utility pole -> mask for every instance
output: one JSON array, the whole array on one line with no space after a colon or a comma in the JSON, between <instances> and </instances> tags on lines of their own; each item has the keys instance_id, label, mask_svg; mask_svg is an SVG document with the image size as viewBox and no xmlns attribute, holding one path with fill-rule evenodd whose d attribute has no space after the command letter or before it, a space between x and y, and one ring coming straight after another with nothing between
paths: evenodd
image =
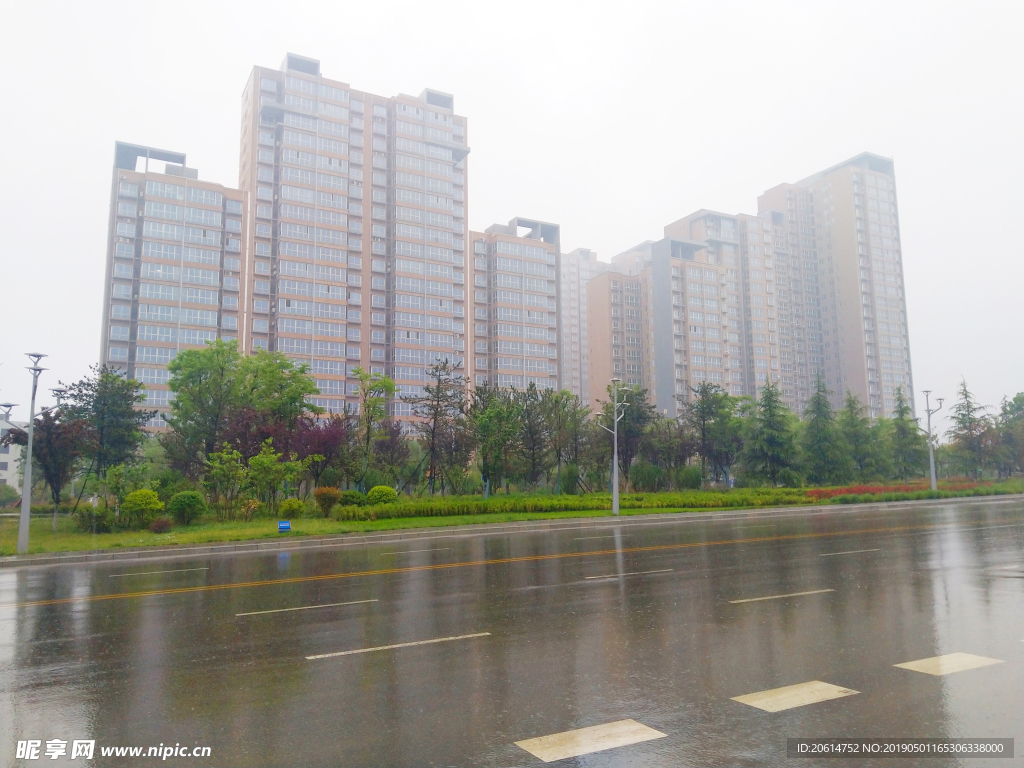
<instances>
[{"instance_id":1,"label":"utility pole","mask_svg":"<svg viewBox=\"0 0 1024 768\"><path fill-rule=\"evenodd\" d=\"M930 486L932 491L937 491L937 482L934 453L934 446L931 425L931 415L941 410L944 398L937 398L938 405L936 409L930 409L929 397L931 390L923 390L926 397L927 428L928 434L929 460L930 464Z\"/></svg>"},{"instance_id":2,"label":"utility pole","mask_svg":"<svg viewBox=\"0 0 1024 768\"><path fill-rule=\"evenodd\" d=\"M33 379L30 409L30 416L28 424L27 450L23 478L22 499L17 548L17 554L27 554L29 545L29 531L31 507L32 473L32 460L35 410L35 402L39 376L45 369L39 366L39 361L47 355L39 353L26 353L31 360L33 365L27 369L32 373Z\"/></svg>"},{"instance_id":3,"label":"utility pole","mask_svg":"<svg viewBox=\"0 0 1024 768\"><path fill-rule=\"evenodd\" d=\"M618 423L624 416L628 403L624 399L620 404L618 397L620 378L612 378L613 402L613 427L610 429L599 423L600 427L613 435L612 497L612 509L613 515L618 516L620 512L619 497L619 472L617 427Z\"/></svg>"}]
</instances>

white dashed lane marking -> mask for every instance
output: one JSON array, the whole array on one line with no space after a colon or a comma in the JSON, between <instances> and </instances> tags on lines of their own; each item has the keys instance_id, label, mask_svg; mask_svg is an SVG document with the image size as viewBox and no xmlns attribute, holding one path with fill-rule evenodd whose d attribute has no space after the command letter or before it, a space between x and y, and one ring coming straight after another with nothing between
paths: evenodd
<instances>
[{"instance_id":1,"label":"white dashed lane marking","mask_svg":"<svg viewBox=\"0 0 1024 768\"><path fill-rule=\"evenodd\" d=\"M629 572L618 574L616 573L597 576L591 576L583 577L587 580L616 578L622 576L642 575L660 573L670 572L674 569L661 569L657 570L653 570L640 572Z\"/></svg>"},{"instance_id":2,"label":"white dashed lane marking","mask_svg":"<svg viewBox=\"0 0 1024 768\"><path fill-rule=\"evenodd\" d=\"M819 681L811 681L734 697L732 700L769 712L776 712L853 695L860 692Z\"/></svg>"},{"instance_id":3,"label":"white dashed lane marking","mask_svg":"<svg viewBox=\"0 0 1024 768\"><path fill-rule=\"evenodd\" d=\"M305 610L332 607L352 605L378 602L378 599L363 600L328 604L323 604L258 611L241 613L236 613L235 616L239 617L268 614L272 613Z\"/></svg>"},{"instance_id":4,"label":"white dashed lane marking","mask_svg":"<svg viewBox=\"0 0 1024 768\"><path fill-rule=\"evenodd\" d=\"M939 676L980 668L1005 662L1001 660L959 652L892 665L900 668L932 675Z\"/></svg>"},{"instance_id":5,"label":"white dashed lane marking","mask_svg":"<svg viewBox=\"0 0 1024 768\"><path fill-rule=\"evenodd\" d=\"M864 550L859 550L827 553L819 554L819 557L835 556L861 553L876 552L881 550L879 549L862 549Z\"/></svg>"},{"instance_id":6,"label":"white dashed lane marking","mask_svg":"<svg viewBox=\"0 0 1024 768\"><path fill-rule=\"evenodd\" d=\"M727 601L733 604L737 604L787 598L792 597L818 594L834 592L834 589L823 589L816 590L761 597Z\"/></svg>"},{"instance_id":7,"label":"white dashed lane marking","mask_svg":"<svg viewBox=\"0 0 1024 768\"><path fill-rule=\"evenodd\" d=\"M196 571L202 571L209 570L209 567L203 567L199 568L195 568L179 569L158 571L138 572L115 574L110 574L110 577L121 577L147 575Z\"/></svg>"},{"instance_id":8,"label":"white dashed lane marking","mask_svg":"<svg viewBox=\"0 0 1024 768\"><path fill-rule=\"evenodd\" d=\"M308 660L313 660L351 655L432 644L444 642L463 640L487 636L491 636L489 632L477 633L410 642L352 650L307 656L305 658Z\"/></svg>"},{"instance_id":9,"label":"white dashed lane marking","mask_svg":"<svg viewBox=\"0 0 1024 768\"><path fill-rule=\"evenodd\" d=\"M666 737L666 734L644 725L632 719L628 719L515 742L513 743L546 763Z\"/></svg>"}]
</instances>

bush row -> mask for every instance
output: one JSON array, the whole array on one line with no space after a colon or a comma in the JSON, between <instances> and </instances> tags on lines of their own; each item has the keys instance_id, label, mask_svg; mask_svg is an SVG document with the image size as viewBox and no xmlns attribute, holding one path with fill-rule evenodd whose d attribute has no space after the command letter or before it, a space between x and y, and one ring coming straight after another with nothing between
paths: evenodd
<instances>
[{"instance_id":1,"label":"bush row","mask_svg":"<svg viewBox=\"0 0 1024 768\"><path fill-rule=\"evenodd\" d=\"M382 504L371 504L364 506L346 505L342 500L334 509L333 516L339 519L384 519L414 517L441 517L463 515L589 511L611 510L611 494L591 494L583 496L564 495L544 496L496 496L486 500L479 497L456 497L411 499ZM796 489L745 489L728 491L703 491L645 494L622 494L619 505L623 509L663 509L667 508L706 509L737 507L794 505L814 503L803 490Z\"/></svg>"},{"instance_id":2,"label":"bush row","mask_svg":"<svg viewBox=\"0 0 1024 768\"><path fill-rule=\"evenodd\" d=\"M831 503L846 504L920 500L980 496L1019 494L1019 492L1006 487L990 486L980 486L971 489L961 490L923 490L908 492L874 493L860 494L848 494L836 496L830 499Z\"/></svg>"}]
</instances>

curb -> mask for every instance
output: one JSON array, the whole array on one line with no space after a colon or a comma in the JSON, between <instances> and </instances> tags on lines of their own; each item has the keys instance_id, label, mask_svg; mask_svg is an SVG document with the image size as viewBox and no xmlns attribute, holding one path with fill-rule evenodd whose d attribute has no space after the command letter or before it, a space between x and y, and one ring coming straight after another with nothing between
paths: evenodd
<instances>
[{"instance_id":1,"label":"curb","mask_svg":"<svg viewBox=\"0 0 1024 768\"><path fill-rule=\"evenodd\" d=\"M878 510L912 509L964 502L991 504L1021 503L1022 496L1016 494L984 497L968 497L899 502L876 502L860 504L776 507L698 512L659 513L621 517L573 518L549 521L526 521L507 523L489 523L364 534L328 535L192 545L177 545L165 548L145 547L117 550L90 550L61 553L44 553L0 558L0 569L82 564L98 564L128 560L157 559L177 559L244 553L300 551L314 549L332 549L415 540L474 537L491 535L570 530L615 528L633 526L750 519L755 518L805 516Z\"/></svg>"}]
</instances>

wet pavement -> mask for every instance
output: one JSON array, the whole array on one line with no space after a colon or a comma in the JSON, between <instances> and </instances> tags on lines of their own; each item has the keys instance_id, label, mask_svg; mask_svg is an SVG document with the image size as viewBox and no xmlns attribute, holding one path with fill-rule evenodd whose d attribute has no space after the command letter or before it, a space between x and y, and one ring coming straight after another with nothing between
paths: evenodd
<instances>
[{"instance_id":1,"label":"wet pavement","mask_svg":"<svg viewBox=\"0 0 1024 768\"><path fill-rule=\"evenodd\" d=\"M412 541L345 549L18 569L0 572L0 765L415 766L540 766L546 758L566 766L1024 765L1024 502L1005 501L869 510L848 508L767 518L732 515L713 520ZM786 759L786 738L845 737L1009 737L1017 739L1015 759ZM210 758L101 757L101 747L209 746ZM73 739L96 740L93 762L69 759ZM40 739L40 760L16 760L16 742ZM44 751L50 739L67 740L69 755L47 760Z\"/></svg>"}]
</instances>

